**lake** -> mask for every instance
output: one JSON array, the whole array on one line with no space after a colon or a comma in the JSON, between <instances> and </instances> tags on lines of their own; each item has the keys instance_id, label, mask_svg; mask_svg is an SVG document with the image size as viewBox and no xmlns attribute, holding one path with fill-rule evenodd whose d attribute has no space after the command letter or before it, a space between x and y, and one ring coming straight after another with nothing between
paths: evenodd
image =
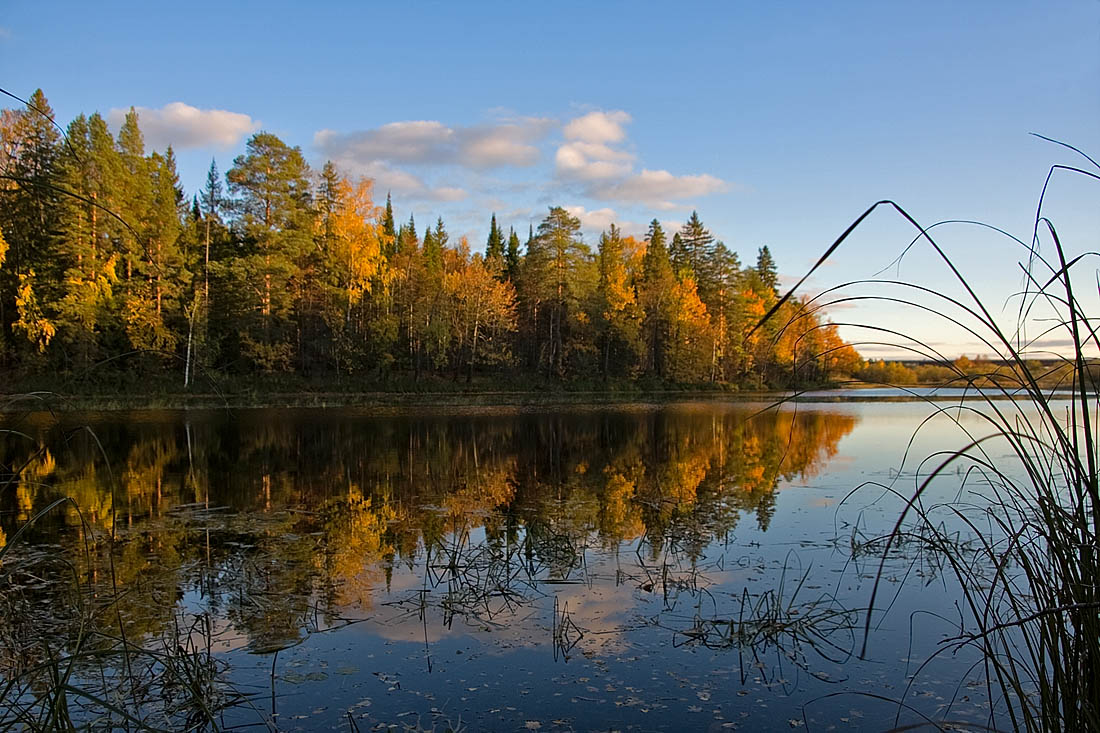
<instances>
[{"instance_id":1,"label":"lake","mask_svg":"<svg viewBox=\"0 0 1100 733\"><path fill-rule=\"evenodd\" d=\"M988 724L990 705L973 650L938 654L959 628L958 594L944 560L917 543L895 545L883 562L883 540L937 451L959 447L984 427L980 417L946 403L803 399L774 410L761 401L552 408L353 409L123 412L5 415L2 455L9 481L0 492L0 539L9 546L0 569L0 720L40 720L49 685L34 679L45 670L67 670L72 688L96 691L93 699L69 690L66 702L76 723L107 720L109 707L137 709L147 724L164 728L257 726L281 730L465 729L470 730L879 730L933 719ZM931 484L924 501L981 503L981 490L960 470ZM881 583L864 660L858 657L875 578ZM64 496L73 499L53 508L15 537L28 520ZM207 712L182 704L197 689ZM967 553L967 538L961 533L955 552Z\"/></svg>"}]
</instances>

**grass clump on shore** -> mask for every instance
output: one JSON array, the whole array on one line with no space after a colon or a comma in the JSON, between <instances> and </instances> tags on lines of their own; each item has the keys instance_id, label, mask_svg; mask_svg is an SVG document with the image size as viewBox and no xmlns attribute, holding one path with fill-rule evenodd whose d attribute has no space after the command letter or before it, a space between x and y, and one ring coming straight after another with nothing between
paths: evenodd
<instances>
[{"instance_id":1,"label":"grass clump on shore","mask_svg":"<svg viewBox=\"0 0 1100 733\"><path fill-rule=\"evenodd\" d=\"M953 632L932 657L971 649L979 652L977 668L988 696L991 729L1100 731L1100 451L1096 442L1100 403L1093 378L1095 365L1091 356L1100 350L1096 324L1089 314L1097 253L1072 254L1052 221L1046 218L1041 196L1030 243L977 222L942 222L993 229L1021 246L1023 286L1011 304L1015 322L1006 329L979 291L984 275L965 273L936 241L935 225L924 228L894 202L882 201L869 208L824 254L807 278L877 209L892 209L919 232L906 250L926 246L946 269L946 279L931 286L884 279L852 281L827 291L814 302L819 307L864 301L906 309L918 319L933 319L982 343L996 369L990 374L959 366L931 345L889 324L849 324L901 342L890 344L952 368L950 385L964 388L978 398L934 408L933 418L946 417L964 432L963 447L922 457L911 491L874 483L900 499L902 506L891 533L881 540L881 555L864 629L864 656L887 606L880 591L892 546L916 538L941 555L960 599ZM1044 196L1052 177L1069 174L1100 182L1100 165L1083 154L1087 167L1053 165L1043 189ZM1055 362L1034 360L1034 352L1055 338L1066 346ZM955 484L955 499L944 501L931 488ZM967 552L954 552L960 536L967 538ZM1038 323L1039 338L1023 336Z\"/></svg>"}]
</instances>

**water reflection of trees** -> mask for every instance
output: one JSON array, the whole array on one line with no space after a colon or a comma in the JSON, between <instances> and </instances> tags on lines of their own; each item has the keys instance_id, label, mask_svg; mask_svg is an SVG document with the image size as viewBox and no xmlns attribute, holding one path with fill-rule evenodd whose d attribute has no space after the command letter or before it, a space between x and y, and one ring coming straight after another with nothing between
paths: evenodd
<instances>
[{"instance_id":1,"label":"water reflection of trees","mask_svg":"<svg viewBox=\"0 0 1100 733\"><path fill-rule=\"evenodd\" d=\"M0 494L0 528L9 538L31 515L59 496L73 497L85 522L72 506L46 516L27 536L27 543L61 543L95 612L106 579L126 592L102 605L118 603L119 613L99 613L134 638L163 628L184 596L192 610L230 621L257 650L275 649L295 642L304 632L337 623L350 611L370 608L377 589L387 586L395 567L413 567L429 549L439 559L462 538L483 532L490 557L506 557L508 566L486 570L487 583L510 577L512 563L522 560L543 579L568 578L588 542L608 547L639 538L652 559L671 548L691 560L748 516L765 530L775 510L776 490L783 481L808 478L821 468L856 422L853 416L819 411L772 411L752 416L743 409L709 406L386 418L260 411L238 415L173 413L91 421L90 429L33 418L18 427L29 437L8 435L0 447L0 460L12 481ZM35 594L23 590L20 602L34 605Z\"/></svg>"}]
</instances>

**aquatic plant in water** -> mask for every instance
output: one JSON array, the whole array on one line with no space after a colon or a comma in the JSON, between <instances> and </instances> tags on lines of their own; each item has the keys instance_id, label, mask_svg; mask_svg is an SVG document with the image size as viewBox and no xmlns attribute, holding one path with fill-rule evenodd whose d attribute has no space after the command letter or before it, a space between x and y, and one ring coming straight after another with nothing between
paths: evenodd
<instances>
[{"instance_id":1,"label":"aquatic plant in water","mask_svg":"<svg viewBox=\"0 0 1100 733\"><path fill-rule=\"evenodd\" d=\"M1100 180L1100 164L1068 145L1086 161L1084 166L1053 165L1043 185L1030 242L979 222L943 222L924 227L893 201L881 201L868 208L828 249L782 303L878 209L891 209L918 231L904 252L927 247L946 269L945 281L929 284L883 279L849 281L826 291L811 301L813 309L868 302L904 308L923 320L933 318L979 341L992 356L989 371L975 371L942 355L935 346L890 323L844 323L867 330L922 359L931 359L952 370L948 386L962 387L971 399L947 406L933 402L931 420L949 419L964 433L962 448L920 457L912 489L903 489L899 483L864 485L852 495L865 497L868 486L893 494L902 504L892 531L874 542L880 557L864 625L863 656L874 646L877 624L888 611L881 592L887 562L899 544L916 542L936 556L960 593L961 603L953 632L932 657L971 649L980 652L979 670L990 706L990 727L1030 730L1100 730L1100 456L1097 445L1098 398L1095 355L1100 342L1090 311L1094 272L1095 252L1072 253L1043 209L1047 188L1055 176L1079 175L1090 183ZM964 272L937 241L939 226L977 226L997 233L1021 249L1023 288L1014 297L1015 324L1002 327L991 304L977 292L982 275ZM1054 360L1036 361L1033 352L1055 335L1069 347ZM933 485L959 484L954 501L931 500ZM1037 323L1041 333L1029 338L1024 334ZM975 417L984 429L969 428Z\"/></svg>"}]
</instances>

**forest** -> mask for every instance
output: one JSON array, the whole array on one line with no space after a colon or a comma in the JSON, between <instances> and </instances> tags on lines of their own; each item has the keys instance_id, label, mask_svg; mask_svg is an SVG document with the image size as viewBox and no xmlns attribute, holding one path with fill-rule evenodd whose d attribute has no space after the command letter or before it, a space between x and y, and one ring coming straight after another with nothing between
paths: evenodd
<instances>
[{"instance_id":1,"label":"forest","mask_svg":"<svg viewBox=\"0 0 1100 733\"><path fill-rule=\"evenodd\" d=\"M138 115L132 108L115 136L99 113L77 116L62 132L41 89L22 108L2 110L0 127L0 365L22 385L37 375L80 375L193 387L217 377L380 387L414 384L568 384L760 388L822 383L858 371L863 361L807 298L790 298L759 328L760 318L779 302L778 272L767 245L747 265L709 231L695 211L677 232L666 232L655 217L641 240L613 226L601 233L594 249L583 240L580 221L563 207L551 207L537 226L524 222L520 231L487 212L489 234L483 246L449 234L442 217L421 227L412 217L398 217L388 193L383 206L370 180L347 176L329 162L318 171L309 166L301 150L266 132L255 133L223 177L213 160L203 189L189 196L179 183L173 150L146 151Z\"/></svg>"}]
</instances>

